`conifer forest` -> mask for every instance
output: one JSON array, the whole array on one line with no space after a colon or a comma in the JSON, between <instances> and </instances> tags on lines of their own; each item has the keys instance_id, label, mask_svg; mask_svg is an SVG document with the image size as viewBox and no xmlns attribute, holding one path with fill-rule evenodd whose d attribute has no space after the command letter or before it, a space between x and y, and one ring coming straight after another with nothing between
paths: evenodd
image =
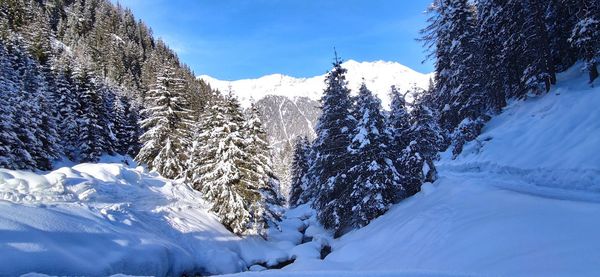
<instances>
[{"instance_id":1,"label":"conifer forest","mask_svg":"<svg viewBox=\"0 0 600 277\"><path fill-rule=\"evenodd\" d=\"M0 276L203 276L235 273L243 276L599 276L600 157L600 1L594 0L429 0L419 7L424 22L409 26L419 35L406 39L416 44L433 72L425 75L395 62L357 62L352 59L363 46L332 48L343 39L327 41L326 74L308 79L278 75L224 82L192 70L183 58L186 53L166 41L128 5L129 1L94 0L0 0L0 258ZM323 1L321 9L340 33L369 16L340 19L325 7L358 7L358 1ZM297 18L293 7L314 4L270 1L284 17ZM213 32L229 34L224 21L214 19ZM226 1L231 9L263 4ZM360 3L364 6L415 5L415 3ZM162 1L152 0L136 4L152 7ZM263 26L273 32L285 27ZM256 66L272 65L276 61L264 61ZM257 49L243 49L249 57ZM193 5L214 5L203 0Z\"/></svg>"}]
</instances>

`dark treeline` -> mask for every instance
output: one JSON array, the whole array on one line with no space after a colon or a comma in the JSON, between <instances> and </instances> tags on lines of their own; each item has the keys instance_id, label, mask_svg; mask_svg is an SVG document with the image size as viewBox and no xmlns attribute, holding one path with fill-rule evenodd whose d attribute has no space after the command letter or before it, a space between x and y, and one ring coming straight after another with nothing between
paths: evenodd
<instances>
[{"instance_id":1,"label":"dark treeline","mask_svg":"<svg viewBox=\"0 0 600 277\"><path fill-rule=\"evenodd\" d=\"M0 131L0 167L14 169L47 170L52 168L53 162L66 158L75 162L97 162L103 154L128 155L167 178L180 178L202 192L226 227L239 234L264 232L268 223L277 221L282 200L278 188L278 181L272 172L270 152L262 125L255 111L243 112L235 98L223 95L195 78L194 74L162 41L154 39L151 30L142 21L136 21L131 11L106 0L0 0Z\"/></svg>"},{"instance_id":2,"label":"dark treeline","mask_svg":"<svg viewBox=\"0 0 600 277\"><path fill-rule=\"evenodd\" d=\"M5 118L2 130L3 143L0 166L17 169L50 169L54 160L65 157L78 162L96 162L102 154L118 154L135 156L140 149L139 138L141 131L138 122L139 112L146 102L145 94L154 82L159 71L166 66L176 68L177 74L186 80L188 97L193 101L200 101L198 96L207 95L210 88L196 81L191 71L180 63L174 53L163 43L154 39L149 28L140 22L136 22L130 11L102 0L44 1L22 0L1 0L0 5L0 53L2 59L1 100Z\"/></svg>"},{"instance_id":3,"label":"dark treeline","mask_svg":"<svg viewBox=\"0 0 600 277\"><path fill-rule=\"evenodd\" d=\"M511 99L521 99L546 93L557 81L556 74L574 65L578 60L582 61L591 83L597 78L600 53L600 3L596 0L436 0L429 9L429 24L422 32L422 40L429 49L435 64L435 79L426 91L415 88L409 92L415 95L414 103L406 103L403 96L393 88L389 115L382 114L380 103L363 84L356 97L351 97L344 78L345 71L337 60L327 78L327 88L321 101L323 112L317 126L317 138L311 143L305 138L297 140L292 167L292 186L290 201L292 206L310 202L317 211L319 220L327 228L332 229L339 235L367 224L373 219L382 214L393 204L418 192L423 182L433 181L436 177L435 161L439 152L451 148L454 155L459 155L465 143L476 138L487 121L502 110Z\"/></svg>"},{"instance_id":4,"label":"dark treeline","mask_svg":"<svg viewBox=\"0 0 600 277\"><path fill-rule=\"evenodd\" d=\"M475 139L485 122L504 108L508 100L547 93L556 81L556 73L570 68L577 60L582 60L591 82L598 77L597 69L600 44L600 5L597 0L480 0L476 1L458 0L436 0L429 9L431 15L428 27L422 31L422 39L429 48L435 61L435 84L432 106L439 115L439 123L447 139L440 149L445 149L452 143L455 155L461 152L464 142Z\"/></svg>"}]
</instances>

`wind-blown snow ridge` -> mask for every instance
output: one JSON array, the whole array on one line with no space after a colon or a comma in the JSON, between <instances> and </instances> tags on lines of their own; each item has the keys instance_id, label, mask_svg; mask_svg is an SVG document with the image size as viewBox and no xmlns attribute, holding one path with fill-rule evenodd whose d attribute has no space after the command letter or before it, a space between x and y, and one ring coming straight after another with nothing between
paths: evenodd
<instances>
[{"instance_id":1,"label":"wind-blown snow ridge","mask_svg":"<svg viewBox=\"0 0 600 277\"><path fill-rule=\"evenodd\" d=\"M268 95L277 95L291 97L307 97L313 100L319 100L325 87L324 80L325 74L318 76L307 78L296 78L280 74L272 74L255 79L245 79L234 81L226 81L216 79L207 75L202 75L197 77L204 80L214 88L218 89L223 92L231 91L236 94L244 106L248 106L253 101L257 101ZM391 85L395 85L402 91L408 90L413 84L422 88L426 88L432 75L419 73L401 64L394 62L379 61L371 62L358 62L353 60L349 60L343 63L343 67L348 69L347 78L350 87L353 91L357 91L363 79L369 88L382 99L384 107L390 104L388 95Z\"/></svg>"}]
</instances>

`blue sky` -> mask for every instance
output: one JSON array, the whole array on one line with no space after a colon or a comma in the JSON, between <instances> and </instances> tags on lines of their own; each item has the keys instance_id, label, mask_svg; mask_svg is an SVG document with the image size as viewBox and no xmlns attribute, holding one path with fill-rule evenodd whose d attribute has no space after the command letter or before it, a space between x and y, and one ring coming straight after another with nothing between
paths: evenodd
<instances>
[{"instance_id":1,"label":"blue sky","mask_svg":"<svg viewBox=\"0 0 600 277\"><path fill-rule=\"evenodd\" d=\"M132 9L136 17L146 22L153 30L154 34L164 40L197 75L206 74L224 80L233 80L245 78L254 78L273 73L280 73L297 77L308 77L323 74L331 65L334 45L342 58L363 61L385 60L399 62L421 72L432 72L432 62L421 63L425 56L421 44L415 41L421 28L425 25L426 16L423 12L432 0L117 0L112 0Z\"/></svg>"}]
</instances>

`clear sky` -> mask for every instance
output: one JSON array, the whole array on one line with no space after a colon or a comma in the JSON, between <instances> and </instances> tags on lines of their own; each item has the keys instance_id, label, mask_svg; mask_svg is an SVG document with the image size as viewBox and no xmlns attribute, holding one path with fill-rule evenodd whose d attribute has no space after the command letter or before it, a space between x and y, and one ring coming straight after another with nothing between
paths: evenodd
<instances>
[{"instance_id":1,"label":"clear sky","mask_svg":"<svg viewBox=\"0 0 600 277\"><path fill-rule=\"evenodd\" d=\"M112 0L132 9L136 17L143 20L152 28L155 35L163 39L197 75L205 74L224 80L254 78L269 74L280 73L296 77L308 77L322 74L328 69L333 58L333 46L337 48L339 54L344 60L371 61L377 60L396 61L424 73L432 71L432 61L421 64L426 56L420 42L415 41L419 30L425 25L426 17L424 12L432 0Z\"/></svg>"}]
</instances>

